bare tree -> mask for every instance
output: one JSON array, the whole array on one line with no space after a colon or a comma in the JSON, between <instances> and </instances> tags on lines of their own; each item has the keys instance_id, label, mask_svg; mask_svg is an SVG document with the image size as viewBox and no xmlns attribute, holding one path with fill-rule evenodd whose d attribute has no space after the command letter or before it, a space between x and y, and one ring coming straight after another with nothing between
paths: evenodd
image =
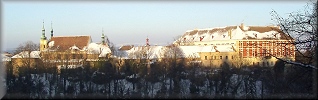
<instances>
[{"instance_id":1,"label":"bare tree","mask_svg":"<svg viewBox=\"0 0 318 100\"><path fill-rule=\"evenodd\" d=\"M317 1L311 1L303 8L305 9L295 12L289 13L289 18L284 18L278 15L276 11L273 10L271 13L274 21L276 21L280 27L281 31L287 34L288 36L293 37L296 41L289 41L288 45L289 44L293 44L297 47L295 49L296 57L296 61L290 61L282 59L271 54L274 57L285 63L293 65L290 67L285 66L285 70L289 68L289 72L284 71L283 75L286 79L282 82L278 83L276 82L274 85L286 86L284 93L288 90L288 92L292 92L313 93L315 98L317 98L316 91L317 93L317 55L318 51L317 46L318 42L317 25ZM302 80L303 76L305 76L309 79ZM282 85L282 83L288 83L288 85ZM304 83L314 83L312 84L306 84ZM294 77L288 77L292 75ZM290 85L292 84L298 84L296 85ZM301 90L306 90L305 92Z\"/></svg>"},{"instance_id":2,"label":"bare tree","mask_svg":"<svg viewBox=\"0 0 318 100\"><path fill-rule=\"evenodd\" d=\"M179 84L181 79L180 77L181 73L184 69L185 64L184 63L185 56L183 55L183 51L181 50L179 46L175 45L170 45L172 46L168 46L164 52L163 57L165 59L161 60L163 61L167 64L164 65L166 73L169 79L170 86L169 90L170 89L172 89L173 86L173 92L172 90L169 91L169 96L173 98L179 98L179 95L175 95L175 94L179 94L180 90L180 88ZM173 85L172 83L173 80ZM165 74L164 76L166 76Z\"/></svg>"},{"instance_id":3,"label":"bare tree","mask_svg":"<svg viewBox=\"0 0 318 100\"><path fill-rule=\"evenodd\" d=\"M296 42L292 41L289 41L289 44L295 44L296 46L296 54L298 54L298 58L303 59L302 61L293 62L284 60L277 57L276 58L285 62L288 63L304 67L310 67L316 69L317 69L317 45L318 41L317 26L317 12L316 14L317 8L317 1L313 1L311 2L305 6L305 9L300 12L295 12L289 13L289 17L288 18L284 18L278 15L276 11L274 9L271 13L274 21L276 21L284 33L287 33L287 35L294 38Z\"/></svg>"},{"instance_id":4,"label":"bare tree","mask_svg":"<svg viewBox=\"0 0 318 100\"><path fill-rule=\"evenodd\" d=\"M14 69L13 67L14 73L18 72L18 68L16 67L26 67L26 70L24 70L28 72L25 73L29 73L28 71L29 71L31 66L36 64L34 59L31 59L31 52L39 49L39 45L34 43L31 41L27 41L23 43L18 46L15 51L14 54L18 54L19 57L18 58L16 61L18 63L14 63Z\"/></svg>"},{"instance_id":5,"label":"bare tree","mask_svg":"<svg viewBox=\"0 0 318 100\"><path fill-rule=\"evenodd\" d=\"M233 65L232 67L242 68L243 67L250 65L251 62L253 62L249 59L245 59L241 57L233 57L233 61L232 59L231 62Z\"/></svg>"},{"instance_id":6,"label":"bare tree","mask_svg":"<svg viewBox=\"0 0 318 100\"><path fill-rule=\"evenodd\" d=\"M18 46L14 52L14 54L17 54L23 51L34 51L39 50L39 44L35 44L35 43L31 41L27 41L23 43Z\"/></svg>"}]
</instances>

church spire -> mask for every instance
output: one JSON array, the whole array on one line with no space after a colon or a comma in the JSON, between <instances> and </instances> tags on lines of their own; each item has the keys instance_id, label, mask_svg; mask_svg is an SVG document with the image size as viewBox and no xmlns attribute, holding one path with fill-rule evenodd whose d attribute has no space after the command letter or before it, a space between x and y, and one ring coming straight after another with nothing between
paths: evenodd
<instances>
[{"instance_id":1,"label":"church spire","mask_svg":"<svg viewBox=\"0 0 318 100\"><path fill-rule=\"evenodd\" d=\"M102 30L102 36L101 37L103 46L105 43L105 38L103 28Z\"/></svg>"},{"instance_id":2,"label":"church spire","mask_svg":"<svg viewBox=\"0 0 318 100\"><path fill-rule=\"evenodd\" d=\"M52 24L52 20L51 22L51 39L53 36L53 31Z\"/></svg>"},{"instance_id":3,"label":"church spire","mask_svg":"<svg viewBox=\"0 0 318 100\"><path fill-rule=\"evenodd\" d=\"M46 39L45 34L44 23L44 19L43 21L42 34L41 39L45 40Z\"/></svg>"}]
</instances>

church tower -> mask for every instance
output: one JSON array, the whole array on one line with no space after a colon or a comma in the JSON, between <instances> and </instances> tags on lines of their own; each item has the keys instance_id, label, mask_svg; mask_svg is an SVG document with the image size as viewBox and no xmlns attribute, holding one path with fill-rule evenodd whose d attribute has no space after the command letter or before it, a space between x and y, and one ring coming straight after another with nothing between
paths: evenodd
<instances>
[{"instance_id":1,"label":"church tower","mask_svg":"<svg viewBox=\"0 0 318 100\"><path fill-rule=\"evenodd\" d=\"M105 38L103 28L102 30L102 34L101 38L102 40L102 44L105 45Z\"/></svg>"},{"instance_id":2,"label":"church tower","mask_svg":"<svg viewBox=\"0 0 318 100\"><path fill-rule=\"evenodd\" d=\"M52 22L51 23L51 40L53 36L53 33Z\"/></svg>"},{"instance_id":3,"label":"church tower","mask_svg":"<svg viewBox=\"0 0 318 100\"><path fill-rule=\"evenodd\" d=\"M47 47L47 39L45 35L44 22L43 20L42 34L40 41L40 51L42 51L46 49Z\"/></svg>"}]
</instances>

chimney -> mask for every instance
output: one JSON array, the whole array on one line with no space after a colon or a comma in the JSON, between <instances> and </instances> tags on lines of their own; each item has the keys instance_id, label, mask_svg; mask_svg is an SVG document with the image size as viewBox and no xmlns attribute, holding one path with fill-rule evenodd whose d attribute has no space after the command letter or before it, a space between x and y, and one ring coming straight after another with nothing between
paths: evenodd
<instances>
[{"instance_id":1,"label":"chimney","mask_svg":"<svg viewBox=\"0 0 318 100\"><path fill-rule=\"evenodd\" d=\"M232 30L229 30L228 32L228 36L230 37L231 40L232 34Z\"/></svg>"}]
</instances>

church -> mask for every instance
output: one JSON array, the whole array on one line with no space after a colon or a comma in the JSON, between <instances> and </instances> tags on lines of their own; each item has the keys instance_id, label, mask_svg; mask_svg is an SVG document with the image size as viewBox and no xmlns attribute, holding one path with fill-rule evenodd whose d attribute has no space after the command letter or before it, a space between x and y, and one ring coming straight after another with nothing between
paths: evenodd
<instances>
[{"instance_id":1,"label":"church","mask_svg":"<svg viewBox=\"0 0 318 100\"><path fill-rule=\"evenodd\" d=\"M58 68L67 66L70 67L77 67L81 66L85 63L83 62L92 61L96 61L105 60L110 57L111 53L111 51L109 47L109 42L108 38L104 34L102 30L101 43L92 43L92 41L91 36L87 36L83 35L79 36L54 36L53 32L53 28L51 26L51 36L49 40L45 35L45 31L43 23L42 34L40 41L40 45L41 59L42 59L44 63L50 64L52 63L57 64Z\"/></svg>"},{"instance_id":2,"label":"church","mask_svg":"<svg viewBox=\"0 0 318 100\"><path fill-rule=\"evenodd\" d=\"M73 68L82 67L87 64L93 65L99 61L105 61L113 54L109 46L109 42L108 38L104 34L102 29L101 42L97 43L93 43L91 36L87 35L65 36L54 36L53 29L51 24L50 38L47 38L45 34L44 22L43 21L42 33L40 41L39 51L24 51L13 56L12 58L13 66L16 73L19 67L28 67L26 66L33 67L37 66L50 67L57 67L58 69L69 68Z\"/></svg>"}]
</instances>

